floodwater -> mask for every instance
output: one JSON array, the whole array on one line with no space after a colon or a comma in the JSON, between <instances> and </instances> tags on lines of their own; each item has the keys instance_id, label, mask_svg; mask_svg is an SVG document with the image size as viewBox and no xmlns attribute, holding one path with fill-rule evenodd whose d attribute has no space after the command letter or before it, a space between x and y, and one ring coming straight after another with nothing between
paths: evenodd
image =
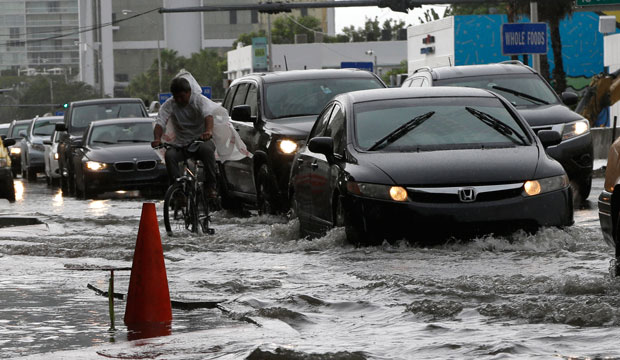
<instances>
[{"instance_id":1,"label":"floodwater","mask_svg":"<svg viewBox=\"0 0 620 360\"><path fill-rule=\"evenodd\" d=\"M130 267L143 203L148 200L129 194L87 201L63 197L59 190L47 187L43 182L28 183L16 180L18 200L14 205L0 199L0 215L37 216L44 224L0 229L0 357L59 358L272 359L495 359L558 358L563 359L620 358L620 281L610 278L608 268L612 251L603 243L595 202L602 189L602 179L595 179L589 208L576 211L576 225L563 230L550 228L533 235L518 233L506 238L489 236L465 242L454 239L434 248L400 243L358 249L346 243L343 229L337 229L314 241L299 239L297 222L274 216L234 217L222 211L214 214L215 236L167 236L163 228L161 200L155 200L160 222L167 274L172 300L195 301L222 301L222 309L173 310L172 335L129 342L127 328L123 325L124 301L115 300L116 330L111 330L107 299L87 288L87 283L107 291L109 273L104 271L77 271L75 267L92 266ZM115 272L115 292L126 293L130 272Z\"/></svg>"}]
</instances>

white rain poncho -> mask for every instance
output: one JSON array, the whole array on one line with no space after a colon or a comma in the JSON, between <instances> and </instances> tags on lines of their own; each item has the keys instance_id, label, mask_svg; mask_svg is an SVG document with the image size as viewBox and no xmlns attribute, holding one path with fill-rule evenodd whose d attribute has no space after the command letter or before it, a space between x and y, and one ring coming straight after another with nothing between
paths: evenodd
<instances>
[{"instance_id":1,"label":"white rain poncho","mask_svg":"<svg viewBox=\"0 0 620 360\"><path fill-rule=\"evenodd\" d=\"M207 112L211 114L214 120L213 139L216 146L216 159L222 162L230 160L234 161L243 159L245 157L251 157L252 155L248 150L231 123L227 110L220 105L203 96L201 87L190 73L185 70L181 70L175 77L181 77L187 79L191 87L191 91L190 104L194 104L207 107ZM164 133L162 137L162 142L170 143L174 144L176 139L175 120L172 111L172 106L175 100L171 97L164 102L158 111L157 123L164 129Z\"/></svg>"}]
</instances>

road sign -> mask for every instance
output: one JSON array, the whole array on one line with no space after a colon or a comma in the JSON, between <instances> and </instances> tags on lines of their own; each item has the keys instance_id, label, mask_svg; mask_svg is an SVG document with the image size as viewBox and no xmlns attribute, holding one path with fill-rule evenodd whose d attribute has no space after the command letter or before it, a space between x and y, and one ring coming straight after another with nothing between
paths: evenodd
<instances>
[{"instance_id":1,"label":"road sign","mask_svg":"<svg viewBox=\"0 0 620 360\"><path fill-rule=\"evenodd\" d=\"M548 46L547 37L547 23L506 23L501 26L502 55L536 54L546 54Z\"/></svg>"},{"instance_id":2,"label":"road sign","mask_svg":"<svg viewBox=\"0 0 620 360\"><path fill-rule=\"evenodd\" d=\"M203 86L201 87L202 93L202 95L210 99L212 98L212 88L209 86ZM172 94L168 92L169 93L159 93L158 95L159 103L162 104L169 98L172 97Z\"/></svg>"},{"instance_id":3,"label":"road sign","mask_svg":"<svg viewBox=\"0 0 620 360\"><path fill-rule=\"evenodd\" d=\"M55 111L54 114L56 116L64 116L64 113L66 112L62 111Z\"/></svg>"},{"instance_id":4,"label":"road sign","mask_svg":"<svg viewBox=\"0 0 620 360\"><path fill-rule=\"evenodd\" d=\"M371 62L341 62L341 68L355 68L370 71L368 72L373 72L373 63Z\"/></svg>"},{"instance_id":5,"label":"road sign","mask_svg":"<svg viewBox=\"0 0 620 360\"><path fill-rule=\"evenodd\" d=\"M620 0L576 0L576 5L579 6L587 6L606 5L615 5L620 4Z\"/></svg>"}]
</instances>

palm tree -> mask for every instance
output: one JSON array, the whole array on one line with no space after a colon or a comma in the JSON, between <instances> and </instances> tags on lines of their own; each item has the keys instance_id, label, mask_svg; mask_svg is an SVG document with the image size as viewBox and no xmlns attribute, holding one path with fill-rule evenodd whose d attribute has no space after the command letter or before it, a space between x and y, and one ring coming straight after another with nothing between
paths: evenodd
<instances>
[{"instance_id":1,"label":"palm tree","mask_svg":"<svg viewBox=\"0 0 620 360\"><path fill-rule=\"evenodd\" d=\"M560 93L566 89L566 74L564 70L562 55L562 46L559 25L561 20L568 16L572 15L574 0L556 0L554 1L538 1L539 11L539 19L548 23L549 25L552 49L554 57L554 69L552 75L552 84L557 92ZM541 57L541 68L546 69L548 79L548 64L546 56Z\"/></svg>"}]
</instances>

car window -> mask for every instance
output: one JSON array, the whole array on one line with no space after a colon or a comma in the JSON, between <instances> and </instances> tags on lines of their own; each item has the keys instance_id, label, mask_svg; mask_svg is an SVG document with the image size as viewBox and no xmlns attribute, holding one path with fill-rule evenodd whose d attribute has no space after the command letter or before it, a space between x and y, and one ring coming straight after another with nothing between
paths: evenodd
<instances>
[{"instance_id":1,"label":"car window","mask_svg":"<svg viewBox=\"0 0 620 360\"><path fill-rule=\"evenodd\" d=\"M153 141L153 125L149 123L123 123L121 124L114 124L98 125L93 127L90 135L89 144L98 146L102 146L120 143L148 143Z\"/></svg>"},{"instance_id":2,"label":"car window","mask_svg":"<svg viewBox=\"0 0 620 360\"><path fill-rule=\"evenodd\" d=\"M265 85L265 98L263 101L265 105L264 112L269 119L277 119L289 117L319 114L322 108L335 96L342 93L359 90L381 88L385 87L378 80L374 78L341 78L309 79L271 83Z\"/></svg>"},{"instance_id":3,"label":"car window","mask_svg":"<svg viewBox=\"0 0 620 360\"><path fill-rule=\"evenodd\" d=\"M27 130L29 126L29 123L24 123L26 124L15 124L11 131L11 135L8 137L15 138L19 136L19 132L23 130Z\"/></svg>"},{"instance_id":4,"label":"car window","mask_svg":"<svg viewBox=\"0 0 620 360\"><path fill-rule=\"evenodd\" d=\"M5 135L7 135L8 131L8 127L1 127L0 130L0 136Z\"/></svg>"},{"instance_id":5,"label":"car window","mask_svg":"<svg viewBox=\"0 0 620 360\"><path fill-rule=\"evenodd\" d=\"M354 104L355 128L355 137L357 145L364 150L368 149L400 126L417 117L426 114L433 114L402 136L383 147L387 150L404 151L482 147L529 145L529 140L522 142L519 137L528 138L521 122L496 98L461 97L457 98L444 98L402 99L375 101ZM484 121L472 114L471 109L488 114L513 130L519 135L507 135L505 130L495 126L489 121Z\"/></svg>"},{"instance_id":6,"label":"car window","mask_svg":"<svg viewBox=\"0 0 620 360\"><path fill-rule=\"evenodd\" d=\"M230 113L231 109L230 106L232 102L232 100L235 94L236 88L237 90L237 85L230 87L227 92L225 98L223 102L223 107L229 111Z\"/></svg>"},{"instance_id":7,"label":"car window","mask_svg":"<svg viewBox=\"0 0 620 360\"><path fill-rule=\"evenodd\" d=\"M341 154L344 152L345 139L344 137L345 121L345 117L342 108L339 104L335 104L334 108L330 117L330 119L324 134L324 136L328 136L333 138L334 148L334 153Z\"/></svg>"},{"instance_id":8,"label":"car window","mask_svg":"<svg viewBox=\"0 0 620 360\"><path fill-rule=\"evenodd\" d=\"M91 122L97 120L109 119L116 118L145 117L142 104L138 103L111 103L109 104L96 104L81 106L76 106L73 110L71 121L72 133L82 133Z\"/></svg>"},{"instance_id":9,"label":"car window","mask_svg":"<svg viewBox=\"0 0 620 360\"><path fill-rule=\"evenodd\" d=\"M424 79L419 77L417 78L412 79L412 81L410 85L410 87L419 87L421 86Z\"/></svg>"},{"instance_id":10,"label":"car window","mask_svg":"<svg viewBox=\"0 0 620 360\"><path fill-rule=\"evenodd\" d=\"M422 78L422 84L419 86L424 87L428 87L430 85L428 79L426 78Z\"/></svg>"},{"instance_id":11,"label":"car window","mask_svg":"<svg viewBox=\"0 0 620 360\"><path fill-rule=\"evenodd\" d=\"M334 105L332 104L325 108L323 112L319 117L312 130L310 133L309 138L317 137L318 136L322 136L323 133L327 125L330 118L331 113L334 107Z\"/></svg>"},{"instance_id":12,"label":"car window","mask_svg":"<svg viewBox=\"0 0 620 360\"><path fill-rule=\"evenodd\" d=\"M412 79L407 79L409 80L404 81L402 85L400 86L403 87L410 87L411 85Z\"/></svg>"},{"instance_id":13,"label":"car window","mask_svg":"<svg viewBox=\"0 0 620 360\"><path fill-rule=\"evenodd\" d=\"M245 103L246 105L250 105L251 109L251 116L256 118L258 110L257 95L257 87L255 84L251 84L248 91L247 96Z\"/></svg>"},{"instance_id":14,"label":"car window","mask_svg":"<svg viewBox=\"0 0 620 360\"><path fill-rule=\"evenodd\" d=\"M497 87L513 90L542 100L550 104L556 104L560 102L552 89L539 77L535 74L505 74L501 75L491 75L461 78L444 79L435 82L436 85L443 86L457 86L479 88L496 92L504 97L515 106L525 106L540 105L541 103L525 97L516 95L513 93L497 89Z\"/></svg>"},{"instance_id":15,"label":"car window","mask_svg":"<svg viewBox=\"0 0 620 360\"><path fill-rule=\"evenodd\" d=\"M248 83L244 83L239 85L235 95L233 99L232 105L232 109L233 108L238 105L242 105L245 104L245 100L247 93L247 92L249 85Z\"/></svg>"},{"instance_id":16,"label":"car window","mask_svg":"<svg viewBox=\"0 0 620 360\"><path fill-rule=\"evenodd\" d=\"M37 136L51 136L54 131L55 127L55 124L59 122L59 120L38 120L33 124L34 126L32 133Z\"/></svg>"}]
</instances>

